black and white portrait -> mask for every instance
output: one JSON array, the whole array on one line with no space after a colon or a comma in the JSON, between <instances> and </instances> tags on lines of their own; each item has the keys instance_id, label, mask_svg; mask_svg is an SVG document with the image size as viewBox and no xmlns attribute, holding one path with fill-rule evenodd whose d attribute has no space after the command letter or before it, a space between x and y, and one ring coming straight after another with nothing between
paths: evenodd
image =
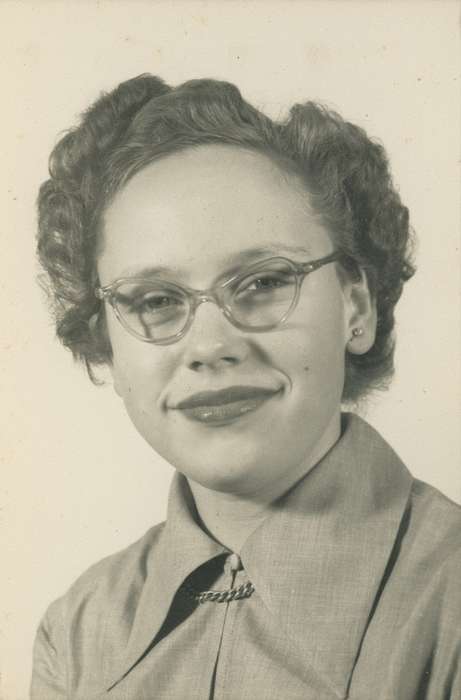
<instances>
[{"instance_id":1,"label":"black and white portrait","mask_svg":"<svg viewBox=\"0 0 461 700\"><path fill-rule=\"evenodd\" d=\"M251 2L45 2L5 2L0 8L6 100L2 111L4 226L2 397L5 550L2 589L2 697L8 700L436 700L461 698L461 419L459 203L460 127L459 3L335 1Z\"/></svg>"}]
</instances>

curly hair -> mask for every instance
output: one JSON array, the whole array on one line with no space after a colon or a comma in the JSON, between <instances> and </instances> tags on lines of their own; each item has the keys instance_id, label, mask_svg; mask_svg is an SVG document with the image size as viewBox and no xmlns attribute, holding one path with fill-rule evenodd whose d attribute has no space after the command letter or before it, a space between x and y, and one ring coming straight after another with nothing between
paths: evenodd
<instances>
[{"instance_id":1,"label":"curly hair","mask_svg":"<svg viewBox=\"0 0 461 700\"><path fill-rule=\"evenodd\" d=\"M214 80L192 80L172 89L157 77L145 74L122 83L114 91L102 95L83 115L79 125L65 134L55 147L50 158L50 177L41 187L38 200L39 219L38 246L39 259L47 274L49 292L59 340L85 363L90 376L94 380L93 367L111 362L111 349L106 329L104 305L94 295L98 283L96 265L99 235L104 210L123 185L141 169L158 159L177 151L210 143L230 144L260 152L274 159L284 168L302 177L311 203L332 235L351 272L365 271L377 311L377 331L373 346L363 356L346 352L346 373L343 400L356 400L371 390L386 387L393 373L394 345L394 308L402 292L403 285L413 274L408 210L402 203L393 184L385 151L381 145L371 140L364 131L323 106L312 102L294 105L285 121L274 121L245 101L234 84Z\"/></svg>"}]
</instances>

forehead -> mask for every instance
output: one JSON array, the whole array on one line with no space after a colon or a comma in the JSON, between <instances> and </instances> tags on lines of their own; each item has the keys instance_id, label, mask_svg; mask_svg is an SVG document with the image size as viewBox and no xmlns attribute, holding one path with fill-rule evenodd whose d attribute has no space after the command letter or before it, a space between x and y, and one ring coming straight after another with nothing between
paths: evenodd
<instances>
[{"instance_id":1,"label":"forehead","mask_svg":"<svg viewBox=\"0 0 461 700\"><path fill-rule=\"evenodd\" d=\"M98 263L101 282L105 283L149 266L167 267L183 275L195 272L199 265L203 273L218 272L235 257L243 257L247 249L271 248L304 249L314 257L328 252L329 235L310 206L308 193L300 179L287 171L266 155L231 146L207 145L170 155L146 167L130 180L116 196L105 212L102 247Z\"/></svg>"}]
</instances>

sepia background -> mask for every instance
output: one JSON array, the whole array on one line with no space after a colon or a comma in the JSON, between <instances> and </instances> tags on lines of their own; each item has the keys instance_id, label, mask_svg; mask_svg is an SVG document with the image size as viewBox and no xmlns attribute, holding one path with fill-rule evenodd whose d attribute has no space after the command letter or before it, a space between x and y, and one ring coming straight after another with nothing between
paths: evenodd
<instances>
[{"instance_id":1,"label":"sepia background","mask_svg":"<svg viewBox=\"0 0 461 700\"><path fill-rule=\"evenodd\" d=\"M460 241L460 90L459 3L444 1L305 0L232 2L156 1L3 0L0 4L0 65L2 90L0 191L1 205L1 348L0 391L2 526L0 649L2 664L1 700L26 700L34 632L43 611L88 565L133 541L164 517L171 470L136 434L110 384L96 389L57 342L36 278L37 270L34 256L35 202L38 186L47 176L47 157L57 137L100 92L142 72L154 72L173 84L195 77L215 77L236 81L245 96L274 116L282 116L293 102L316 98L379 137L388 149L396 182L412 214L412 223L419 240L417 251L418 274L407 286L398 314L397 373L391 391L374 399L361 411L391 443L416 476L430 482L455 501L461 502Z\"/></svg>"}]
</instances>

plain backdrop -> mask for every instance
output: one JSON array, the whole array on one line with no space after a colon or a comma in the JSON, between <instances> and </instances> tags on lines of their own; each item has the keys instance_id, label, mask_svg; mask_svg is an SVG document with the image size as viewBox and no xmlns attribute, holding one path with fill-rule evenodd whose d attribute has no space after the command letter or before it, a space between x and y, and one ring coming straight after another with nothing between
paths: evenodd
<instances>
[{"instance_id":1,"label":"plain backdrop","mask_svg":"<svg viewBox=\"0 0 461 700\"><path fill-rule=\"evenodd\" d=\"M110 385L96 389L58 343L35 279L37 271L34 255L35 203L38 186L47 176L47 157L57 137L100 92L142 72L154 72L173 84L195 77L221 77L236 82L246 97L276 117L284 114L294 101L317 98L361 125L386 145L401 194L412 212L412 224L418 236L418 274L408 285L398 311L397 373L391 390L373 400L363 411L399 453L415 475L435 485L454 500L461 501L460 370L460 124L459 6L457 2L391 1L183 2L43 0L16 2L0 2L0 62L2 94L0 183L2 256L0 265L1 345L1 483L2 497L1 650L4 700L22 700L27 697L32 642L36 626L48 603L64 591L89 564L137 539L151 525L163 519L171 470L136 434Z\"/></svg>"}]
</instances>

